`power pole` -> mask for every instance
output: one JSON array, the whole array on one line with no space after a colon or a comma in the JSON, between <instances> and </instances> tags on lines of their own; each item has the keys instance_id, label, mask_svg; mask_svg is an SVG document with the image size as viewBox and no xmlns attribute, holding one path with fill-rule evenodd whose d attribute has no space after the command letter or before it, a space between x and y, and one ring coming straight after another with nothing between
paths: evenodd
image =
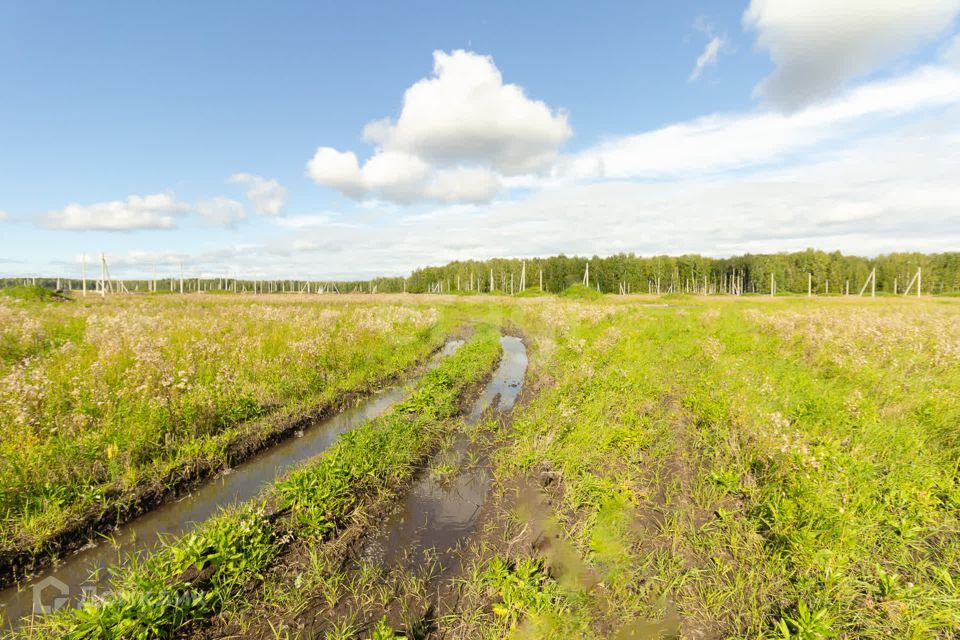
<instances>
[{"instance_id":1,"label":"power pole","mask_svg":"<svg viewBox=\"0 0 960 640\"><path fill-rule=\"evenodd\" d=\"M104 253L101 253L101 274L100 285L101 297L105 297L107 292L107 288L109 281L109 275L106 258ZM111 293L112 291L112 285L111 287Z\"/></svg>"},{"instance_id":2,"label":"power pole","mask_svg":"<svg viewBox=\"0 0 960 640\"><path fill-rule=\"evenodd\" d=\"M864 293L868 284L872 285L871 286L871 296L875 298L876 282L876 270L875 266L864 283L860 291L859 295L863 296Z\"/></svg>"}]
</instances>

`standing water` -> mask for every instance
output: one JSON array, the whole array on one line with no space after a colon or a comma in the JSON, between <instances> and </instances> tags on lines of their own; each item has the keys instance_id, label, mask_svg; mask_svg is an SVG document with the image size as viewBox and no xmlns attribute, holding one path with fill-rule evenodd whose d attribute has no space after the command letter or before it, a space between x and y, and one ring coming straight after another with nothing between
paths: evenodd
<instances>
[{"instance_id":1,"label":"standing water","mask_svg":"<svg viewBox=\"0 0 960 640\"><path fill-rule=\"evenodd\" d=\"M419 481L368 544L363 555L386 566L401 563L421 567L429 557L436 560L442 569L441 575L454 568L453 557L462 543L467 540L475 528L481 509L487 498L492 481L491 470L485 465L474 464L461 471L453 479L445 480L427 474ZM496 411L508 414L521 390L528 362L524 344L518 337L502 336L503 356L500 365L467 417L465 432L477 422L496 399ZM461 431L448 455L454 457L454 466L464 466L470 447L469 434Z\"/></svg>"},{"instance_id":2,"label":"standing water","mask_svg":"<svg viewBox=\"0 0 960 640\"><path fill-rule=\"evenodd\" d=\"M179 500L168 502L120 527L107 539L90 544L29 580L0 591L0 623L15 629L25 623L32 614L40 614L67 606L77 606L83 599L106 593L110 570L155 547L163 538L180 536L229 505L252 499L269 483L294 466L325 451L342 434L379 415L406 395L407 388L400 383L379 393L363 403L317 423L304 431L302 436L285 440L244 462L228 473L218 476ZM464 341L454 340L446 343L440 353L441 358L452 354ZM428 366L432 368L439 364L439 358L434 358Z\"/></svg>"}]
</instances>

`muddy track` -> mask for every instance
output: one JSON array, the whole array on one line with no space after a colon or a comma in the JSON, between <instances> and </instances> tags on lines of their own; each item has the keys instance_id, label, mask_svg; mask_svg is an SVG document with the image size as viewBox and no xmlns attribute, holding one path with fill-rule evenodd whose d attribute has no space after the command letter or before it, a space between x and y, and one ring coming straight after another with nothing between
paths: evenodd
<instances>
[{"instance_id":1,"label":"muddy track","mask_svg":"<svg viewBox=\"0 0 960 640\"><path fill-rule=\"evenodd\" d=\"M360 564L373 562L384 568L383 585L392 584L399 573L417 575L426 566L435 567L442 564L446 570L432 573L428 580L438 597L451 591L453 581L460 571L460 554L487 519L490 505L487 499L493 480L488 457L496 447L496 431L474 431L475 440L468 441L461 430L451 434L452 441L423 452L420 471L409 481L400 486L389 487L369 499L355 512L348 525L334 537L321 545L322 562L335 574L356 575ZM227 617L216 616L183 636L196 640L229 637L259 638L269 633L276 622L304 637L321 637L335 619L356 616L355 603L346 598L331 608L320 595L308 595L302 607L293 612L267 609L243 612L253 628L241 628ZM510 409L530 398L523 383L526 366L526 350L518 339L523 351L522 373L516 389L497 388L496 381L503 376L503 360L491 379L464 395L460 411L469 426L488 418L499 418L502 426L510 421ZM423 612L416 621L403 620L395 607L367 606L361 613L366 631L383 616L397 629L403 628L409 637L418 638L433 628L434 613L448 604L437 597L421 603L405 603ZM305 541L291 546L270 580L290 584L317 558ZM427 465L454 449L461 458L472 455L474 462L461 468L451 480L438 481L427 473ZM516 339L519 332L506 330L502 340ZM247 601L259 601L254 590ZM450 507L459 500L464 508ZM501 407L502 394L508 396ZM474 482L481 486L467 487Z\"/></svg>"},{"instance_id":2,"label":"muddy track","mask_svg":"<svg viewBox=\"0 0 960 640\"><path fill-rule=\"evenodd\" d=\"M193 492L218 475L244 462L307 429L312 425L329 419L354 406L380 389L416 377L424 371L427 361L442 350L442 344L403 372L381 379L364 390L343 394L328 404L263 417L250 422L248 428L225 444L224 457L215 459L206 458L192 460L161 478L150 478L136 486L125 490L116 485L106 489L104 503L92 506L71 520L36 548L9 548L0 550L0 588L6 589L48 567L54 559L86 547L99 536L106 535L118 527ZM460 329L449 337L469 334L469 329Z\"/></svg>"}]
</instances>

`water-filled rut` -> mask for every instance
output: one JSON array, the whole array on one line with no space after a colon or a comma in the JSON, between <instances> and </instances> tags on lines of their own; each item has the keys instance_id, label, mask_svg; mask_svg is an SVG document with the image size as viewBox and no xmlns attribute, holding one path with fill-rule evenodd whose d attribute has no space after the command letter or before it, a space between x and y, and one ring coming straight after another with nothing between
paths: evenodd
<instances>
[{"instance_id":1,"label":"water-filled rut","mask_svg":"<svg viewBox=\"0 0 960 640\"><path fill-rule=\"evenodd\" d=\"M195 491L178 500L169 502L121 526L98 544L90 544L30 579L0 591L0 619L3 627L19 627L32 615L78 603L85 598L105 593L111 568L124 564L155 547L162 538L182 535L223 508L256 497L265 486L290 469L328 449L340 435L381 414L405 396L408 390L407 385L397 384L378 393L362 403L305 429L302 435L282 441L203 485ZM446 343L438 356L431 360L428 367L437 366L440 358L451 354L464 342L456 340Z\"/></svg>"},{"instance_id":2,"label":"water-filled rut","mask_svg":"<svg viewBox=\"0 0 960 640\"><path fill-rule=\"evenodd\" d=\"M442 570L439 578L455 569L455 554L474 531L482 508L488 496L492 481L491 471L482 459L469 463L471 445L470 430L490 408L502 413L510 413L522 388L528 362L525 346L519 337L502 336L503 356L497 370L474 404L466 419L465 429L457 435L452 447L439 455L458 472L452 479L427 474L418 481L365 546L362 556L384 566L399 564L412 568L423 565L429 556Z\"/></svg>"}]
</instances>

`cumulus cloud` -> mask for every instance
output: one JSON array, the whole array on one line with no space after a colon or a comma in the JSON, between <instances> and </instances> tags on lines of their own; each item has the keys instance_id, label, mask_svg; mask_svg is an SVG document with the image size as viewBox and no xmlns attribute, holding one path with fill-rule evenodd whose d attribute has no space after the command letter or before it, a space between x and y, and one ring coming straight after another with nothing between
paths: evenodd
<instances>
[{"instance_id":1,"label":"cumulus cloud","mask_svg":"<svg viewBox=\"0 0 960 640\"><path fill-rule=\"evenodd\" d=\"M942 33L960 10L960 0L915 0L911 2L878 2L874 0L846 0L839 2L828 0L752 0L743 17L743 26L756 32L756 47L768 51L777 69L757 87L772 104L787 110L795 109L825 97L843 87L848 80L868 74L881 66L906 54Z\"/></svg>"},{"instance_id":2,"label":"cumulus cloud","mask_svg":"<svg viewBox=\"0 0 960 640\"><path fill-rule=\"evenodd\" d=\"M198 201L195 206L196 211L200 217L203 224L207 226L232 227L246 219L246 211L242 203L225 197L216 197Z\"/></svg>"},{"instance_id":3,"label":"cumulus cloud","mask_svg":"<svg viewBox=\"0 0 960 640\"><path fill-rule=\"evenodd\" d=\"M283 214L288 195L287 191L276 179L268 179L258 175L246 173L237 173L229 177L229 182L246 186L245 196L252 204L256 212L268 216L278 216Z\"/></svg>"},{"instance_id":4,"label":"cumulus cloud","mask_svg":"<svg viewBox=\"0 0 960 640\"><path fill-rule=\"evenodd\" d=\"M126 199L85 205L73 203L58 211L51 211L43 216L42 221L49 228L76 230L96 230L119 231L142 229L168 229L174 227L174 218L189 211L189 205L178 201L170 193L158 193L144 196L132 195Z\"/></svg>"},{"instance_id":5,"label":"cumulus cloud","mask_svg":"<svg viewBox=\"0 0 960 640\"><path fill-rule=\"evenodd\" d=\"M434 200L445 202L483 203L490 201L502 187L502 181L496 173L483 169L454 169L436 172L431 183L427 186L426 193L427 197Z\"/></svg>"},{"instance_id":6,"label":"cumulus cloud","mask_svg":"<svg viewBox=\"0 0 960 640\"><path fill-rule=\"evenodd\" d=\"M697 81L706 67L716 64L718 55L725 41L719 36L714 36L707 43L703 51L697 59L694 67L688 79L690 81Z\"/></svg>"},{"instance_id":7,"label":"cumulus cloud","mask_svg":"<svg viewBox=\"0 0 960 640\"><path fill-rule=\"evenodd\" d=\"M364 140L377 146L373 155L361 165L355 152L321 146L307 165L307 173L316 182L352 197L374 196L397 202L410 202L421 199L445 201L488 201L502 185L500 177L544 171L552 164L560 148L572 133L566 114L553 110L541 101L530 99L519 85L504 83L502 75L490 57L459 50L451 53L434 51L434 74L417 82L406 90L400 115L395 121L388 118L368 123L363 132Z\"/></svg>"}]
</instances>

